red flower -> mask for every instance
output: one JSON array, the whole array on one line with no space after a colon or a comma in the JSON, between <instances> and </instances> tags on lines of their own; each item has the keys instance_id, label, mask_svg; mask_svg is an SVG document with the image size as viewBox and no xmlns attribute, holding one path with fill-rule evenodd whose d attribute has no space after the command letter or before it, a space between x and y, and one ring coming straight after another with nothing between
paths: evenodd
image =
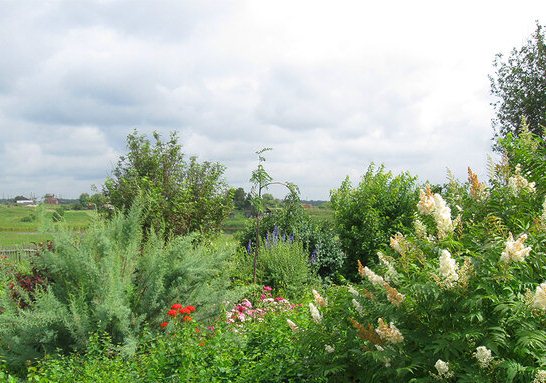
<instances>
[{"instance_id":1,"label":"red flower","mask_svg":"<svg viewBox=\"0 0 546 383\"><path fill-rule=\"evenodd\" d=\"M187 311L188 309L190 313L194 312L196 311L196 307L192 305L190 305L186 307Z\"/></svg>"},{"instance_id":2,"label":"red flower","mask_svg":"<svg viewBox=\"0 0 546 383\"><path fill-rule=\"evenodd\" d=\"M168 311L167 315L172 316L170 317L175 317L178 313L178 311L173 309L172 309Z\"/></svg>"},{"instance_id":3,"label":"red flower","mask_svg":"<svg viewBox=\"0 0 546 383\"><path fill-rule=\"evenodd\" d=\"M192 317L188 315L187 315L183 317L183 321L186 322L192 321Z\"/></svg>"},{"instance_id":4,"label":"red flower","mask_svg":"<svg viewBox=\"0 0 546 383\"><path fill-rule=\"evenodd\" d=\"M168 322L163 322L160 324L161 328L164 328L168 326Z\"/></svg>"},{"instance_id":5,"label":"red flower","mask_svg":"<svg viewBox=\"0 0 546 383\"><path fill-rule=\"evenodd\" d=\"M192 312L187 308L189 307L182 307L179 312L182 314L189 314Z\"/></svg>"},{"instance_id":6,"label":"red flower","mask_svg":"<svg viewBox=\"0 0 546 383\"><path fill-rule=\"evenodd\" d=\"M171 309L179 310L180 309L183 307L180 303L176 303L172 305Z\"/></svg>"}]
</instances>

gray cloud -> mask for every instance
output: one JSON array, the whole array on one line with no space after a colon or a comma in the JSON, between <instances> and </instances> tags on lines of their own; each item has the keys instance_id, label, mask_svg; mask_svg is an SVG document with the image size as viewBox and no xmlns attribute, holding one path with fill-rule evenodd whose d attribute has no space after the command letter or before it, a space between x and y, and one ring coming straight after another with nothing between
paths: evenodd
<instances>
[{"instance_id":1,"label":"gray cloud","mask_svg":"<svg viewBox=\"0 0 546 383\"><path fill-rule=\"evenodd\" d=\"M534 19L545 11L543 3L534 1L516 10L494 3L473 7L471 18L465 10L470 2L448 9L434 2L422 5L399 3L390 6L347 1L336 6L306 1L265 3L257 2L175 1L64 1L42 2L0 2L0 162L0 185L4 194L55 192L72 197L103 181L125 149L125 137L135 128L141 133L179 131L184 150L205 160L222 162L227 166L226 176L231 185L248 187L248 178L257 161L254 152L263 147L273 147L266 164L274 177L299 183L304 198L323 198L348 175L357 180L371 161L384 164L395 172L407 170L433 182L443 182L447 166L463 178L468 164L483 174L486 154L490 147L491 127L487 77L494 53L520 43L532 31Z\"/></svg>"}]
</instances>

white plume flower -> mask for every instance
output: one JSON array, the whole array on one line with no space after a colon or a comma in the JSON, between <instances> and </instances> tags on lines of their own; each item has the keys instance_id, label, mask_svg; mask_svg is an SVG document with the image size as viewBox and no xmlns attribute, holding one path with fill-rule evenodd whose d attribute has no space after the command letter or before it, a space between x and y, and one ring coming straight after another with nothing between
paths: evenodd
<instances>
[{"instance_id":1,"label":"white plume flower","mask_svg":"<svg viewBox=\"0 0 546 383\"><path fill-rule=\"evenodd\" d=\"M441 379L448 379L452 377L454 375L452 371L449 370L449 363L445 362L440 359L438 359L434 366L436 369L438 373L437 377Z\"/></svg>"},{"instance_id":2,"label":"white plume flower","mask_svg":"<svg viewBox=\"0 0 546 383\"><path fill-rule=\"evenodd\" d=\"M363 307L361 305L356 299L352 299L352 303L356 310L359 314L363 315L364 311Z\"/></svg>"},{"instance_id":3,"label":"white plume flower","mask_svg":"<svg viewBox=\"0 0 546 383\"><path fill-rule=\"evenodd\" d=\"M370 269L366 266L367 267L364 267L365 274L370 282L375 285L379 285L383 286L385 282L383 278L383 277L380 276L376 274Z\"/></svg>"},{"instance_id":4,"label":"white plume flower","mask_svg":"<svg viewBox=\"0 0 546 383\"><path fill-rule=\"evenodd\" d=\"M544 310L546 310L546 282L543 282L542 284L538 286L534 295L533 302L533 307Z\"/></svg>"},{"instance_id":5,"label":"white plume flower","mask_svg":"<svg viewBox=\"0 0 546 383\"><path fill-rule=\"evenodd\" d=\"M526 191L530 193L534 193L536 191L534 182L529 182L526 178L521 175L521 165L517 163L515 170L515 174L508 179L508 187L515 196L519 195L521 191Z\"/></svg>"},{"instance_id":6,"label":"white plume flower","mask_svg":"<svg viewBox=\"0 0 546 383\"><path fill-rule=\"evenodd\" d=\"M325 346L325 351L328 353L333 353L335 350L336 349L332 346L327 344Z\"/></svg>"},{"instance_id":7,"label":"white plume flower","mask_svg":"<svg viewBox=\"0 0 546 383\"><path fill-rule=\"evenodd\" d=\"M476 348L476 352L473 355L477 360L481 368L487 368L490 364L493 359L491 350L488 349L484 346L480 346Z\"/></svg>"},{"instance_id":8,"label":"white plume flower","mask_svg":"<svg viewBox=\"0 0 546 383\"><path fill-rule=\"evenodd\" d=\"M439 261L440 261L440 273L444 278L445 283L449 287L453 287L454 283L458 281L459 277L458 272L458 267L455 260L451 256L450 252L447 250L442 250Z\"/></svg>"},{"instance_id":9,"label":"white plume flower","mask_svg":"<svg viewBox=\"0 0 546 383\"><path fill-rule=\"evenodd\" d=\"M312 291L316 303L320 306L325 307L327 304L327 300L320 295L314 288Z\"/></svg>"},{"instance_id":10,"label":"white plume flower","mask_svg":"<svg viewBox=\"0 0 546 383\"><path fill-rule=\"evenodd\" d=\"M523 261L529 254L531 250L531 247L525 247L524 243L527 238L527 234L521 234L515 241L511 232L505 244L505 249L502 253L500 259L507 263L512 261L519 262Z\"/></svg>"},{"instance_id":11,"label":"white plume flower","mask_svg":"<svg viewBox=\"0 0 546 383\"><path fill-rule=\"evenodd\" d=\"M538 370L537 375L536 373L535 378L532 383L546 383L546 370Z\"/></svg>"},{"instance_id":12,"label":"white plume flower","mask_svg":"<svg viewBox=\"0 0 546 383\"><path fill-rule=\"evenodd\" d=\"M288 319L286 319L288 325L294 333L295 332L299 330L299 328L292 320Z\"/></svg>"},{"instance_id":13,"label":"white plume flower","mask_svg":"<svg viewBox=\"0 0 546 383\"><path fill-rule=\"evenodd\" d=\"M309 303L309 307L311 315L313 319L316 323L320 323L322 320L322 316L318 309L313 303Z\"/></svg>"}]
</instances>

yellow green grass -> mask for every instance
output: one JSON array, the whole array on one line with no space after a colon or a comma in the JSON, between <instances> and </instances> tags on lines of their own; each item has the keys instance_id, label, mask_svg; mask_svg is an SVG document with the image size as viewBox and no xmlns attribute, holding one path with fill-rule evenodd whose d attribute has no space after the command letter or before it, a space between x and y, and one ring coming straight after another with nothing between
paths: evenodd
<instances>
[{"instance_id":1,"label":"yellow green grass","mask_svg":"<svg viewBox=\"0 0 546 383\"><path fill-rule=\"evenodd\" d=\"M47 231L59 223L53 221L53 216L59 206L43 205L36 207L14 206L0 205L0 247L24 246L44 241L53 238ZM62 220L63 224L70 229L77 230L83 230L89 225L96 215L95 211L87 211L65 210Z\"/></svg>"}]
</instances>

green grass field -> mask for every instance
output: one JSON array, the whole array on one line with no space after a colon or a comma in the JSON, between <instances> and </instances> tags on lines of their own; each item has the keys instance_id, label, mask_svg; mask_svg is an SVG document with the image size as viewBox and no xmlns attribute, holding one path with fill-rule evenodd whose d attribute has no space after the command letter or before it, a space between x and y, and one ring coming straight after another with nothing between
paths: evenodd
<instances>
[{"instance_id":1,"label":"green grass field","mask_svg":"<svg viewBox=\"0 0 546 383\"><path fill-rule=\"evenodd\" d=\"M227 234L233 234L244 229L245 225L249 220L249 218L246 218L244 214L240 211L234 211L224 222L222 226L222 230Z\"/></svg>"},{"instance_id":2,"label":"green grass field","mask_svg":"<svg viewBox=\"0 0 546 383\"><path fill-rule=\"evenodd\" d=\"M309 214L310 218L316 222L328 222L333 223L334 219L334 211L328 206L324 206L322 205L318 207L314 207L306 208L306 212Z\"/></svg>"},{"instance_id":3,"label":"green grass field","mask_svg":"<svg viewBox=\"0 0 546 383\"><path fill-rule=\"evenodd\" d=\"M53 221L54 212L60 207L44 205L37 207L14 206L0 205L0 247L26 246L35 243L44 241L52 238L47 229L59 224ZM83 230L89 225L96 215L96 211L84 211L66 210L61 222L70 229L77 230Z\"/></svg>"}]
</instances>

